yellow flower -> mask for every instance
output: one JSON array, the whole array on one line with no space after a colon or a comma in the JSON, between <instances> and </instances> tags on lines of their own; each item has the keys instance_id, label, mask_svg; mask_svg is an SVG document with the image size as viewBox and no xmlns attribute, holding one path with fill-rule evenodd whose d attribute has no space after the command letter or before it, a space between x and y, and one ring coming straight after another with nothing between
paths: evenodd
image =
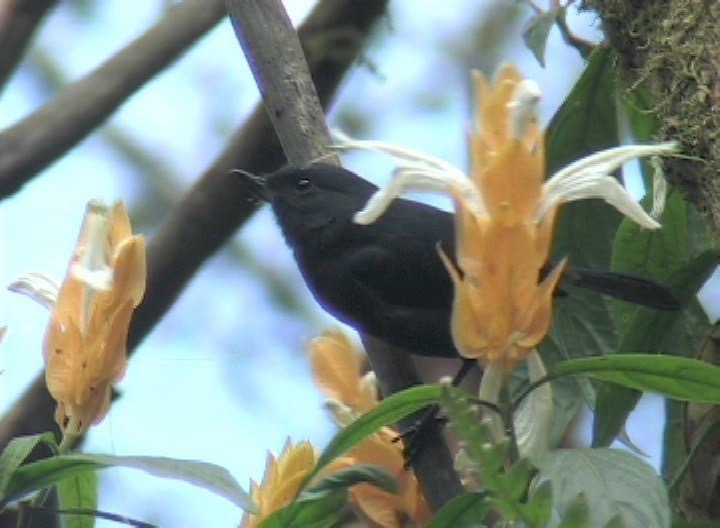
<instances>
[{"instance_id":1,"label":"yellow flower","mask_svg":"<svg viewBox=\"0 0 720 528\"><path fill-rule=\"evenodd\" d=\"M402 526L405 518L409 518L419 525L429 521L430 513L414 474L405 468L401 442L393 442L398 433L389 428L383 428L350 451L347 455L339 458L332 466L332 471L359 464L374 464L384 467L396 480L400 490L398 494L390 493L368 484L355 485L350 491L350 498L370 520L382 528L394 528ZM329 331L309 343L308 350L316 383L329 399L329 407L339 425L344 426L361 414L369 411L377 404L376 383L372 374L362 375L363 362L361 352L353 347L346 335L339 331Z\"/></svg>"},{"instance_id":2,"label":"yellow flower","mask_svg":"<svg viewBox=\"0 0 720 528\"><path fill-rule=\"evenodd\" d=\"M264 476L261 484L251 483L251 499L258 509L258 514L245 513L241 523L241 528L254 528L258 526L273 513L290 504L292 500L296 497L305 478L316 464L319 455L312 445L306 441L301 442L294 447L289 438L278 459L269 453L267 460Z\"/></svg>"},{"instance_id":3,"label":"yellow flower","mask_svg":"<svg viewBox=\"0 0 720 528\"><path fill-rule=\"evenodd\" d=\"M86 431L89 426L101 420L109 408L112 386L123 376L126 366L126 342L129 324L134 310L143 297L146 277L145 244L143 237L132 235L130 223L124 206L120 201L112 208L92 200L88 205L79 237L64 281L59 285L44 275L33 273L23 276L10 286L12 290L27 294L51 310L43 347L47 389L57 402L55 418L62 430L73 435Z\"/></svg>"},{"instance_id":4,"label":"yellow flower","mask_svg":"<svg viewBox=\"0 0 720 528\"><path fill-rule=\"evenodd\" d=\"M358 141L339 134L340 148L354 148L379 151L397 158L400 162L390 183L376 192L355 218L356 223L367 224L377 219L394 199L407 190L428 190L447 194L454 200L457 245L455 262L440 253L454 284L454 298L451 323L453 339L460 354L507 372L530 355L548 331L552 314L552 293L565 265L564 260L538 283L541 270L549 255L554 220L558 207L565 202L586 198L601 198L644 227L654 229L660 227L610 174L623 163L636 157L666 154L676 150L675 143L618 147L594 154L573 163L545 181L544 135L537 125L536 108L541 91L534 81L524 80L516 68L506 64L490 85L480 72L473 76L476 99L475 127L469 138L472 170L469 178L451 164L411 150L375 141Z\"/></svg>"},{"instance_id":5,"label":"yellow flower","mask_svg":"<svg viewBox=\"0 0 720 528\"><path fill-rule=\"evenodd\" d=\"M549 255L555 207L539 219L535 218L536 207L543 193L544 171L544 138L533 118L519 124L513 122L513 100L523 79L514 67L506 67L500 71L491 87L480 73L474 75L477 110L476 122L483 125L470 133L472 179L482 196L486 214L473 214L461 199L456 200L457 269L448 257L442 256L455 285L452 324L452 334L457 347L465 357L478 358L488 365L498 363L508 370L512 370L519 360L525 359L547 332L552 316L552 295L565 262L559 265L538 284L538 275Z\"/></svg>"},{"instance_id":6,"label":"yellow flower","mask_svg":"<svg viewBox=\"0 0 720 528\"><path fill-rule=\"evenodd\" d=\"M80 433L104 417L110 405L111 386L121 378L126 368L126 342L129 324L134 310L143 297L146 277L145 244L143 237L132 235L130 223L124 205L119 201L111 210L99 202L90 202L69 270L59 290L46 333L44 345L46 380L49 392L58 403L55 418L62 429L71 422Z\"/></svg>"},{"instance_id":7,"label":"yellow flower","mask_svg":"<svg viewBox=\"0 0 720 528\"><path fill-rule=\"evenodd\" d=\"M338 330L327 330L322 336L308 342L307 351L310 357L313 376L316 384L329 400L338 402L347 407L356 415L365 413L376 405L377 401L375 380L370 376L361 376L365 362L363 353L355 348L345 334Z\"/></svg>"}]
</instances>

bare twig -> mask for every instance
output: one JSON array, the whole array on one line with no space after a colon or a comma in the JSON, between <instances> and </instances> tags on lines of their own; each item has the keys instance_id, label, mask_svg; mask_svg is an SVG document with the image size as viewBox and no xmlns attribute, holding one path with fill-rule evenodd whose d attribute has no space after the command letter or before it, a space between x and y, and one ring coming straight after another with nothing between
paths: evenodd
<instances>
[{"instance_id":1,"label":"bare twig","mask_svg":"<svg viewBox=\"0 0 720 528\"><path fill-rule=\"evenodd\" d=\"M326 147L331 143L322 109L316 97L299 42L280 0L228 0L227 5L236 33L250 64L257 83L261 90L266 108L289 162L293 165L302 166L328 154ZM436 510L462 490L457 476L453 469L452 458L437 428L429 445L412 463L432 510ZM364 336L365 345L372 366L387 394L422 383L409 353L392 349L383 342ZM331 162L339 163L336 158L330 158Z\"/></svg>"},{"instance_id":2,"label":"bare twig","mask_svg":"<svg viewBox=\"0 0 720 528\"><path fill-rule=\"evenodd\" d=\"M232 168L243 167L256 172L270 171L282 165L285 160L264 108L258 106L250 118L228 141L226 148L196 183L183 200L171 213L167 221L150 243L148 249L148 283L145 297L134 317L128 346L130 353L167 311L183 288L204 262L223 245L236 230L256 209L257 205L240 179L229 172ZM305 46L313 48L312 43L326 35L342 30L355 36L351 41L356 47L345 46L342 54L327 52L310 54L310 67L322 104L327 105L345 72L354 59L370 27L384 11L387 0L366 1L360 5L354 0L326 0L320 2L298 32ZM0 421L0 451L13 437L52 430L54 405L44 385L43 377L39 376Z\"/></svg>"},{"instance_id":3,"label":"bare twig","mask_svg":"<svg viewBox=\"0 0 720 528\"><path fill-rule=\"evenodd\" d=\"M224 0L188 0L170 8L162 20L91 73L69 86L54 99L17 124L0 134L0 198L10 196L39 172L74 146L98 126L137 89L167 66L218 22L225 15Z\"/></svg>"},{"instance_id":4,"label":"bare twig","mask_svg":"<svg viewBox=\"0 0 720 528\"><path fill-rule=\"evenodd\" d=\"M16 0L3 2L0 7L0 92L4 87L7 81L14 71L25 51L30 40L39 24L52 7L56 4L58 0Z\"/></svg>"}]
</instances>

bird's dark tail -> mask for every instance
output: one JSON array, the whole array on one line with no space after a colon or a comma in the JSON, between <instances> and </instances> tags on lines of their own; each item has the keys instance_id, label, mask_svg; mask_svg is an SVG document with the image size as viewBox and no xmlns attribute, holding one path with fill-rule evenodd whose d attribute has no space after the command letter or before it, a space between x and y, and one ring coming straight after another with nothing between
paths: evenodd
<instances>
[{"instance_id":1,"label":"bird's dark tail","mask_svg":"<svg viewBox=\"0 0 720 528\"><path fill-rule=\"evenodd\" d=\"M676 310L680 309L680 303L673 293L666 287L650 279L629 274L607 271L600 271L570 267L565 270L563 276L564 280L571 285L600 293L621 300L661 310Z\"/></svg>"}]
</instances>

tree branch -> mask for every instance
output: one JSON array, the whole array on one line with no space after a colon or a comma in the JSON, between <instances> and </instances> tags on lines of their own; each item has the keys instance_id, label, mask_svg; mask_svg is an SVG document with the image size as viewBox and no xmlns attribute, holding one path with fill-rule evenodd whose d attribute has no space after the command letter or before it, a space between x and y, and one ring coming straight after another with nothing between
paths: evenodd
<instances>
[{"instance_id":1,"label":"tree branch","mask_svg":"<svg viewBox=\"0 0 720 528\"><path fill-rule=\"evenodd\" d=\"M223 0L188 0L168 9L164 18L146 32L88 75L70 85L54 99L18 123L0 134L0 198L8 197L38 173L60 157L93 131L134 92L168 65L223 18L225 11Z\"/></svg>"},{"instance_id":2,"label":"tree branch","mask_svg":"<svg viewBox=\"0 0 720 528\"><path fill-rule=\"evenodd\" d=\"M327 155L327 147L331 142L324 114L315 94L315 89L310 78L300 44L281 3L277 0L227 0L228 10L239 41L245 53L263 97L266 108L289 162L293 165L302 166ZM462 491L450 454L437 427L427 447L412 463L432 510L437 510L451 498ZM381 341L363 336L370 362L386 395L422 382L409 353L391 348ZM329 161L340 164L334 155Z\"/></svg>"},{"instance_id":3,"label":"tree branch","mask_svg":"<svg viewBox=\"0 0 720 528\"><path fill-rule=\"evenodd\" d=\"M39 24L52 7L56 4L58 0L17 0L4 2L0 7L0 61L0 92L16 68Z\"/></svg>"}]
</instances>

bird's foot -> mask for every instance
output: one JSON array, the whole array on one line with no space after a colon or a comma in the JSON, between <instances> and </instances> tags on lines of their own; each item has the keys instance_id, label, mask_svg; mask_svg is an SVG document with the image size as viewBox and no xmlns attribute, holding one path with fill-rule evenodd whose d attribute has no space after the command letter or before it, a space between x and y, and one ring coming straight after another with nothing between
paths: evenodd
<instances>
[{"instance_id":1,"label":"bird's foot","mask_svg":"<svg viewBox=\"0 0 720 528\"><path fill-rule=\"evenodd\" d=\"M433 430L438 426L444 426L447 422L446 418L438 416L440 409L439 405L434 405L427 410L413 425L400 432L393 440L393 442L403 442L404 446L403 449L404 465L405 469L409 468L421 453L427 444L433 437Z\"/></svg>"}]
</instances>

